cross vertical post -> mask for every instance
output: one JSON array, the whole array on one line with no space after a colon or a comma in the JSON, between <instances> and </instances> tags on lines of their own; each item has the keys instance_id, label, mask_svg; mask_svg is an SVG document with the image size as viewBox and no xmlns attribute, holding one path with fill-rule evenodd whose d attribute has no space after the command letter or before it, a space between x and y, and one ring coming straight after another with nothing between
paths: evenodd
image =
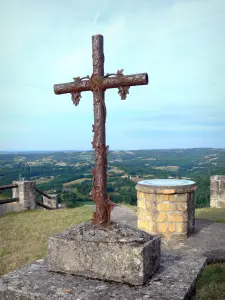
<instances>
[{"instance_id":1,"label":"cross vertical post","mask_svg":"<svg viewBox=\"0 0 225 300\"><path fill-rule=\"evenodd\" d=\"M124 75L122 70L118 70L117 73L109 74L104 75L104 63L103 40L103 35L94 35L92 38L92 48L93 72L91 77L87 76L82 78L76 77L73 82L61 84L54 84L54 90L55 94L71 93L74 105L78 106L81 96L81 92L86 91L93 91L93 97L94 119L93 131L94 135L92 145L95 150L95 167L92 172L93 176L92 187L92 196L93 200L96 204L96 210L93 215L93 224L100 225L109 225L111 209L116 205L111 201L107 192L107 176L106 172L107 168L107 160L108 146L106 146L106 138L105 129L106 115L105 94L105 90L109 88L119 88L118 92L122 100L125 100L131 86L144 85L148 84L148 73L143 73L131 75Z\"/></svg>"},{"instance_id":2,"label":"cross vertical post","mask_svg":"<svg viewBox=\"0 0 225 300\"><path fill-rule=\"evenodd\" d=\"M94 35L96 36L92 36L92 48L93 70L92 80L93 90L93 98L94 118L94 122L93 129L94 135L92 145L95 150L95 168L93 171L94 179L93 177L92 197L96 204L96 211L94 214L94 220L93 220L95 224L103 224L109 222L109 213L107 212L106 199L107 180L106 179L107 157L107 151L108 149L105 144L105 124L106 118L105 95L105 90L98 87L98 81L100 82L104 75L104 64L103 41L103 36L99 35Z\"/></svg>"}]
</instances>

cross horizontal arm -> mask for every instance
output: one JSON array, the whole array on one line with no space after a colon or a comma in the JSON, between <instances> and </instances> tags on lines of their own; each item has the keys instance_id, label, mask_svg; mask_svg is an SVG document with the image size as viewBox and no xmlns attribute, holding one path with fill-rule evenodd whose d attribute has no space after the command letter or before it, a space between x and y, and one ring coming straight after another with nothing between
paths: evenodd
<instances>
[{"instance_id":1,"label":"cross horizontal arm","mask_svg":"<svg viewBox=\"0 0 225 300\"><path fill-rule=\"evenodd\" d=\"M138 74L130 75L125 75L121 78L116 77L108 77L104 78L101 84L99 85L100 89L117 88L121 86L130 86L143 85L147 85L148 83L148 74L146 73L142 73ZM83 80L79 82L72 82L61 84L55 84L54 86L54 90L55 94L62 94L74 92L91 91L91 84L90 80Z\"/></svg>"}]
</instances>

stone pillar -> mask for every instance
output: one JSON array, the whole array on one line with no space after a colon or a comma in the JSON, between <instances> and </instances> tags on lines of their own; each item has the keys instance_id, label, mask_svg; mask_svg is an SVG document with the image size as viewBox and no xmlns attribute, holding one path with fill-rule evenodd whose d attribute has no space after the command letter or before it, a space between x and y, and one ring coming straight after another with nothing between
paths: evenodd
<instances>
[{"instance_id":1,"label":"stone pillar","mask_svg":"<svg viewBox=\"0 0 225 300\"><path fill-rule=\"evenodd\" d=\"M58 207L58 194L50 194L48 195L52 198L51 199L47 198L48 197L43 196L43 204L44 204L52 208L57 209Z\"/></svg>"},{"instance_id":2,"label":"stone pillar","mask_svg":"<svg viewBox=\"0 0 225 300\"><path fill-rule=\"evenodd\" d=\"M18 186L18 188L16 188L12 189L13 194L13 198L19 198L19 204L22 209L35 209L36 207L36 199L35 182L33 181L13 181L13 184L17 184Z\"/></svg>"},{"instance_id":3,"label":"stone pillar","mask_svg":"<svg viewBox=\"0 0 225 300\"><path fill-rule=\"evenodd\" d=\"M225 208L225 175L217 175L215 176L211 176L210 179L210 207L219 208Z\"/></svg>"},{"instance_id":4,"label":"stone pillar","mask_svg":"<svg viewBox=\"0 0 225 300\"><path fill-rule=\"evenodd\" d=\"M155 179L151 180L139 181L136 186L138 202L137 201L138 211L138 228L143 230L149 233L160 234L164 243L176 241L184 241L193 230L195 225L195 197L194 193L196 189L195 182L187 180L171 179Z\"/></svg>"}]
</instances>

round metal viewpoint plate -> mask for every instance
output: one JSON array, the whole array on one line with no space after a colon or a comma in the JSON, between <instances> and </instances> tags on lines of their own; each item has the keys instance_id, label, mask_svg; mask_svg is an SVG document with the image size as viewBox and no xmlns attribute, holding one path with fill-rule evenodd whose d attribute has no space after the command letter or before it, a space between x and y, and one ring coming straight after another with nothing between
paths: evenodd
<instances>
[{"instance_id":1,"label":"round metal viewpoint plate","mask_svg":"<svg viewBox=\"0 0 225 300\"><path fill-rule=\"evenodd\" d=\"M137 184L142 185L150 186L155 187L181 187L186 186L195 185L195 183L194 181L179 179L153 179L151 180L145 180L137 182Z\"/></svg>"}]
</instances>

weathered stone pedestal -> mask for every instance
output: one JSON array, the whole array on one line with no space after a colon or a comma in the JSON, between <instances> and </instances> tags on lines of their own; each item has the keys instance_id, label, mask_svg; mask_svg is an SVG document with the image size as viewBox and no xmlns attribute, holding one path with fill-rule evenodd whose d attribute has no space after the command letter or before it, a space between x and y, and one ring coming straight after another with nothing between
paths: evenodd
<instances>
[{"instance_id":1,"label":"weathered stone pedestal","mask_svg":"<svg viewBox=\"0 0 225 300\"><path fill-rule=\"evenodd\" d=\"M210 207L219 208L225 208L225 175L217 175L215 176L211 176L210 179Z\"/></svg>"},{"instance_id":2,"label":"weathered stone pedestal","mask_svg":"<svg viewBox=\"0 0 225 300\"><path fill-rule=\"evenodd\" d=\"M160 237L150 235L143 231L131 228L126 225L113 222L107 227L103 228L94 227L90 221L79 225L75 225L64 232L49 238L48 257L48 269L52 271L84 276L90 278L120 282L124 282L133 285L142 285L157 271L160 265Z\"/></svg>"},{"instance_id":3,"label":"weathered stone pedestal","mask_svg":"<svg viewBox=\"0 0 225 300\"><path fill-rule=\"evenodd\" d=\"M44 204L52 208L57 209L58 207L58 194L50 194L48 195L52 198L50 199L45 196L43 196L43 204Z\"/></svg>"},{"instance_id":4,"label":"weathered stone pedestal","mask_svg":"<svg viewBox=\"0 0 225 300\"><path fill-rule=\"evenodd\" d=\"M35 209L36 207L36 193L34 188L35 186L35 182L33 181L28 181L25 180L21 181L13 181L13 184L17 184L19 188L15 188L11 191L13 191L13 198L19 198L19 203L21 207L23 207L24 210L29 209Z\"/></svg>"},{"instance_id":5,"label":"weathered stone pedestal","mask_svg":"<svg viewBox=\"0 0 225 300\"><path fill-rule=\"evenodd\" d=\"M155 179L151 180L139 181L136 187L138 202L138 228L143 230L151 234L161 234L163 243L175 243L178 241L185 241L190 233L193 231L195 224L195 200L194 193L196 189L195 182L187 180L171 179Z\"/></svg>"}]
</instances>

